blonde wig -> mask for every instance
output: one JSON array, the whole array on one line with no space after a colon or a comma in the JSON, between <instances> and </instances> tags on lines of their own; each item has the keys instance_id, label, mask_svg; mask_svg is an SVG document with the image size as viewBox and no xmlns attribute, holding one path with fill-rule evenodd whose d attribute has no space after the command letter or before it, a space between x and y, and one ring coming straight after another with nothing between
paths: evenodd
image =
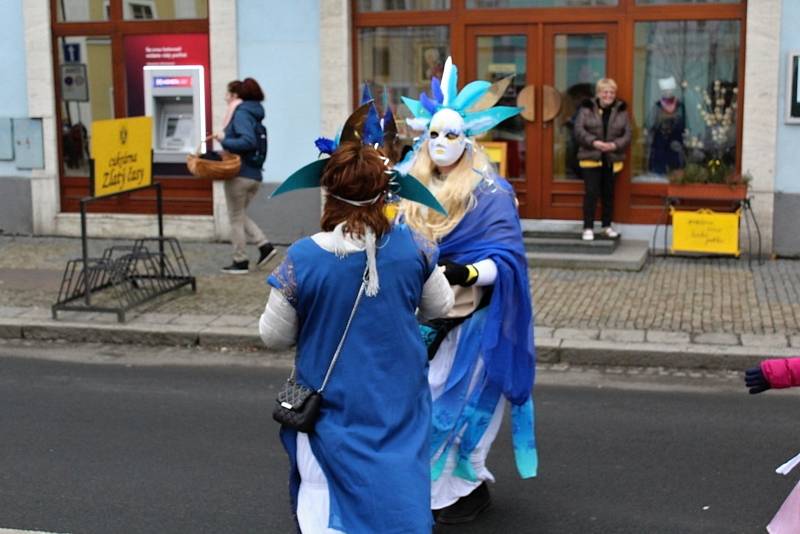
<instances>
[{"instance_id":1,"label":"blonde wig","mask_svg":"<svg viewBox=\"0 0 800 534\"><path fill-rule=\"evenodd\" d=\"M475 143L469 143L454 169L441 182L431 186L434 180L438 180L438 170L428 153L428 143L426 139L418 149L409 173L431 189L438 201L449 212L447 217L415 202L403 201L400 208L408 225L423 236L437 242L451 231L462 219L467 212L474 207L475 199L473 195L474 188L486 177L490 175L491 164L482 149Z\"/></svg>"}]
</instances>

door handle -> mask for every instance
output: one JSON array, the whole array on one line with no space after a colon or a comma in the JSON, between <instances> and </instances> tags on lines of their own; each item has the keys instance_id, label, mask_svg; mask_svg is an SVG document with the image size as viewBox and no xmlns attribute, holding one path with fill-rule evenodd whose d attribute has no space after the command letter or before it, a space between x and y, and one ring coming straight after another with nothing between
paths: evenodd
<instances>
[{"instance_id":1,"label":"door handle","mask_svg":"<svg viewBox=\"0 0 800 534\"><path fill-rule=\"evenodd\" d=\"M535 122L535 86L531 85L527 85L518 93L516 102L518 107L522 108L520 115L526 120L530 122Z\"/></svg>"},{"instance_id":2,"label":"door handle","mask_svg":"<svg viewBox=\"0 0 800 534\"><path fill-rule=\"evenodd\" d=\"M544 124L552 122L560 113L562 104L562 97L560 92L552 86L546 85L542 85L543 101L542 120Z\"/></svg>"}]
</instances>

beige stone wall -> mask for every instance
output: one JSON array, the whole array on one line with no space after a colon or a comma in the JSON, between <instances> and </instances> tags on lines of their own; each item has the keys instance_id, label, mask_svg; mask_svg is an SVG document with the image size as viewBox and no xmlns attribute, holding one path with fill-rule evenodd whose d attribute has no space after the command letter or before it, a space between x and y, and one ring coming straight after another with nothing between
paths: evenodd
<instances>
[{"instance_id":1,"label":"beige stone wall","mask_svg":"<svg viewBox=\"0 0 800 534\"><path fill-rule=\"evenodd\" d=\"M60 206L55 119L55 101L50 26L50 17L49 0L30 0L23 2L23 11L26 57L28 113L30 117L41 117L43 124L43 138L45 169L32 171L31 184L33 231L37 234L56 234L55 215L60 211Z\"/></svg>"},{"instance_id":2,"label":"beige stone wall","mask_svg":"<svg viewBox=\"0 0 800 534\"><path fill-rule=\"evenodd\" d=\"M746 46L744 107L742 149L742 171L751 173L754 179L750 186L753 197L753 208L762 232L762 242L767 253L772 250L773 221L775 182L777 127L779 95L780 29L781 0L751 0L748 4Z\"/></svg>"},{"instance_id":3,"label":"beige stone wall","mask_svg":"<svg viewBox=\"0 0 800 534\"><path fill-rule=\"evenodd\" d=\"M238 39L236 2L229 0L209 0L209 24L211 100L212 106L212 131L217 132L221 130L226 110L224 99L227 89L227 85L230 81L238 78ZM225 202L224 189L224 183L220 181L215 181L213 187L213 217L214 223L213 234L216 239L226 239L230 232L229 228L227 207Z\"/></svg>"},{"instance_id":4,"label":"beige stone wall","mask_svg":"<svg viewBox=\"0 0 800 534\"><path fill-rule=\"evenodd\" d=\"M349 0L322 0L320 4L320 82L321 130L323 135L332 137L343 123L352 110L352 67L350 4Z\"/></svg>"}]
</instances>

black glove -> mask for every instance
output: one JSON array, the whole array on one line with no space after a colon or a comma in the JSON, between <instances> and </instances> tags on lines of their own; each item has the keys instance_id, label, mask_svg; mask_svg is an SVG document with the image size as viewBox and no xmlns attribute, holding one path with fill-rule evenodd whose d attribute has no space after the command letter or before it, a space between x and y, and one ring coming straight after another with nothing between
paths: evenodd
<instances>
[{"instance_id":1,"label":"black glove","mask_svg":"<svg viewBox=\"0 0 800 534\"><path fill-rule=\"evenodd\" d=\"M745 384L749 391L750 394L757 394L772 388L764 375L760 367L753 367L745 371Z\"/></svg>"},{"instance_id":2,"label":"black glove","mask_svg":"<svg viewBox=\"0 0 800 534\"><path fill-rule=\"evenodd\" d=\"M464 265L448 261L440 261L438 264L445 267L444 274L450 285L457 285L465 287L471 286L477 282L478 276L478 271L472 264Z\"/></svg>"}]
</instances>

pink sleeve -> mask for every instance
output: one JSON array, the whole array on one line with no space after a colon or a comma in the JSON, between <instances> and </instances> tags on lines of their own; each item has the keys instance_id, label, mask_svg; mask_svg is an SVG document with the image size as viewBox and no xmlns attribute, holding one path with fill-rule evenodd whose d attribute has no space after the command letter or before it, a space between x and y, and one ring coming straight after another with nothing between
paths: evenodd
<instances>
[{"instance_id":1,"label":"pink sleeve","mask_svg":"<svg viewBox=\"0 0 800 534\"><path fill-rule=\"evenodd\" d=\"M762 361L760 365L762 371L772 388L776 389L800 386L800 357L795 357L791 358L784 358L770 359Z\"/></svg>"}]
</instances>

